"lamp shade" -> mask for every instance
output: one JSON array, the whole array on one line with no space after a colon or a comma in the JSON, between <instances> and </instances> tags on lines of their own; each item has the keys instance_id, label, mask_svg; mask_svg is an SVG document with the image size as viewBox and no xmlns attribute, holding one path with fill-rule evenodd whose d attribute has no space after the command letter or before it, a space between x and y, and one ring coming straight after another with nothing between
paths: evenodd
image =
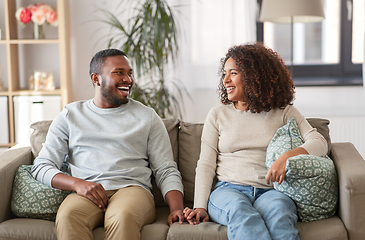
<instances>
[{"instance_id":1,"label":"lamp shade","mask_svg":"<svg viewBox=\"0 0 365 240\"><path fill-rule=\"evenodd\" d=\"M323 0L263 0L261 5L260 22L265 22L266 21L276 23L295 23L297 22L308 23L321 21L325 18L324 13L323 4Z\"/></svg>"}]
</instances>

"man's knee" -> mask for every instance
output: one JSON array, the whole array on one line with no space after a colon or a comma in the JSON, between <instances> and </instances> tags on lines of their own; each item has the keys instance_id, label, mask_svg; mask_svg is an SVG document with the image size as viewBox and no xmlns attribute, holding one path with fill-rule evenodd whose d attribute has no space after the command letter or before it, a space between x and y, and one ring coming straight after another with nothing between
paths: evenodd
<instances>
[{"instance_id":1,"label":"man's knee","mask_svg":"<svg viewBox=\"0 0 365 240\"><path fill-rule=\"evenodd\" d=\"M130 209L123 208L118 210L111 213L107 211L105 214L105 218L104 227L107 240L108 239L140 239L140 231L143 225L140 219L134 211Z\"/></svg>"},{"instance_id":2,"label":"man's knee","mask_svg":"<svg viewBox=\"0 0 365 240\"><path fill-rule=\"evenodd\" d=\"M76 221L80 219L82 219L80 214L75 214L76 211L74 209L65 207L66 208L59 209L58 213L57 211L56 221L55 219L56 224L61 222L72 222Z\"/></svg>"},{"instance_id":3,"label":"man's knee","mask_svg":"<svg viewBox=\"0 0 365 240\"><path fill-rule=\"evenodd\" d=\"M90 204L81 197L74 195L73 196L69 195L63 202L58 210L55 222L56 223L56 227L61 226L67 226L67 228L76 228L84 226L85 227L91 229L97 226L102 221L103 217L103 212L97 207L92 203Z\"/></svg>"},{"instance_id":4,"label":"man's knee","mask_svg":"<svg viewBox=\"0 0 365 240\"><path fill-rule=\"evenodd\" d=\"M110 225L108 224L121 226L140 225L141 217L132 209L123 208L118 211L113 211L112 213L108 213L108 211L105 215L105 226Z\"/></svg>"}]
</instances>

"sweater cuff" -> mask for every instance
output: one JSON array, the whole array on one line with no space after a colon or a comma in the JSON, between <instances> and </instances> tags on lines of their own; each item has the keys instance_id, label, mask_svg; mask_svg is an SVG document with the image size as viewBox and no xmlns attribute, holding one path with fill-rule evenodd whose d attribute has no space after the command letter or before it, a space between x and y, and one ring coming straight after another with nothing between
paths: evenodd
<instances>
[{"instance_id":1,"label":"sweater cuff","mask_svg":"<svg viewBox=\"0 0 365 240\"><path fill-rule=\"evenodd\" d=\"M59 173L63 173L59 169L51 167L48 168L44 167L38 173L36 179L46 185L53 188L52 185L52 181L54 176Z\"/></svg>"},{"instance_id":2,"label":"sweater cuff","mask_svg":"<svg viewBox=\"0 0 365 240\"><path fill-rule=\"evenodd\" d=\"M183 187L183 186L180 181L171 181L168 183L164 184L161 188L161 192L165 201L166 201L165 199L165 195L170 191L175 190L180 191L184 196Z\"/></svg>"}]
</instances>

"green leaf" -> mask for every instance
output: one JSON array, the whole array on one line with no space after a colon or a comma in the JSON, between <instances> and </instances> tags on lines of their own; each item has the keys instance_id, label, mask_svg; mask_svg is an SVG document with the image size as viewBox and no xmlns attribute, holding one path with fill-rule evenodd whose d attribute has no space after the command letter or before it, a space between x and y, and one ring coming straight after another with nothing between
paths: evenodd
<instances>
[{"instance_id":1,"label":"green leaf","mask_svg":"<svg viewBox=\"0 0 365 240\"><path fill-rule=\"evenodd\" d=\"M131 97L153 108L162 117L173 116L182 118L182 113L180 103L183 99L182 91L187 93L185 88L171 80L165 80L164 72L166 67L170 61L174 67L178 56L178 44L179 26L174 15L174 12L166 0L121 0L119 5L123 5L123 10L120 14L116 15L107 10L99 9L103 14L103 19L99 20L112 28L108 40L108 48L113 47L122 49L130 59L135 72L136 79L143 76L144 78L149 77L150 81L143 85L141 85L136 81L131 93ZM124 20L128 13L133 13L124 22L119 21L121 15ZM168 89L167 85L173 88Z\"/></svg>"}]
</instances>

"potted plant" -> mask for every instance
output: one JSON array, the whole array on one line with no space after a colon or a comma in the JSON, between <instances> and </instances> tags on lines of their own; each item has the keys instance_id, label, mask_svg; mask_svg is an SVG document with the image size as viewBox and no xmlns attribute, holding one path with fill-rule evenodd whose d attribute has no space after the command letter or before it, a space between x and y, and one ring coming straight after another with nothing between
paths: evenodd
<instances>
[{"instance_id":1,"label":"potted plant","mask_svg":"<svg viewBox=\"0 0 365 240\"><path fill-rule=\"evenodd\" d=\"M111 35L108 36L108 47L114 47L123 50L131 60L136 76L139 80L135 84L131 97L153 108L162 118L174 116L182 118L182 110L178 100L182 100L182 93L185 89L182 84L170 79L166 80L166 68L169 64L175 67L179 49L178 40L179 28L177 24L175 16L171 7L166 0L121 0L126 7L122 13L124 17L127 11L132 14L123 22L119 20L118 16L107 10L99 9L104 13L104 17L101 21L105 23L111 27Z\"/></svg>"}]
</instances>

